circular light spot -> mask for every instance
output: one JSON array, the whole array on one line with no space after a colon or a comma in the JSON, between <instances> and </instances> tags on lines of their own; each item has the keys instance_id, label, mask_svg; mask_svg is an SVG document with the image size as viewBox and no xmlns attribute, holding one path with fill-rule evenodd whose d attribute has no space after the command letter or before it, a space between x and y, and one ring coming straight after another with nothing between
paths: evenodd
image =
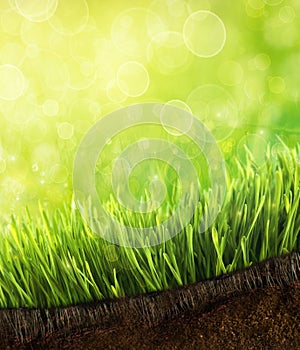
<instances>
[{"instance_id":1,"label":"circular light spot","mask_svg":"<svg viewBox=\"0 0 300 350\"><path fill-rule=\"evenodd\" d=\"M50 168L49 172L46 177L48 182L53 183L63 183L67 180L68 176L68 169L64 166L60 164L56 164Z\"/></svg>"},{"instance_id":2,"label":"circular light spot","mask_svg":"<svg viewBox=\"0 0 300 350\"><path fill-rule=\"evenodd\" d=\"M146 69L140 62L127 62L121 65L117 73L117 82L120 89L125 95L132 97L136 97L140 96L146 92L149 86L149 75Z\"/></svg>"},{"instance_id":3,"label":"circular light spot","mask_svg":"<svg viewBox=\"0 0 300 350\"><path fill-rule=\"evenodd\" d=\"M48 99L44 102L44 103L42 107L43 111L43 113L47 116L52 117L57 115L59 110L59 105L57 101L56 100Z\"/></svg>"},{"instance_id":4,"label":"circular light spot","mask_svg":"<svg viewBox=\"0 0 300 350\"><path fill-rule=\"evenodd\" d=\"M268 5L272 6L276 6L283 2L285 0L264 0L264 2Z\"/></svg>"},{"instance_id":5,"label":"circular light spot","mask_svg":"<svg viewBox=\"0 0 300 350\"><path fill-rule=\"evenodd\" d=\"M226 30L224 24L220 18L214 13L206 10L201 10L191 14L187 19L184 25L183 32L184 41L191 52L197 56L201 57L206 58L212 57L218 54L223 48L225 44L226 38Z\"/></svg>"},{"instance_id":6,"label":"circular light spot","mask_svg":"<svg viewBox=\"0 0 300 350\"><path fill-rule=\"evenodd\" d=\"M254 59L254 64L256 69L259 70L263 71L269 68L270 64L271 64L271 60L269 56L269 55L262 53L257 55L256 55Z\"/></svg>"},{"instance_id":7,"label":"circular light spot","mask_svg":"<svg viewBox=\"0 0 300 350\"><path fill-rule=\"evenodd\" d=\"M285 89L286 85L285 86L285 81L282 77L276 76L271 78L270 78L268 82L269 84L269 88L272 93L279 94L283 93Z\"/></svg>"},{"instance_id":8,"label":"circular light spot","mask_svg":"<svg viewBox=\"0 0 300 350\"><path fill-rule=\"evenodd\" d=\"M171 100L161 108L160 117L161 123L166 131L172 135L178 136L184 134L188 132L192 126L193 122L193 116L190 107L184 102L180 100ZM173 129L170 125L176 125L177 129ZM169 106L178 107L170 109ZM183 112L186 111L186 113Z\"/></svg>"},{"instance_id":9,"label":"circular light spot","mask_svg":"<svg viewBox=\"0 0 300 350\"><path fill-rule=\"evenodd\" d=\"M187 103L190 107L194 115L200 119L212 133L217 140L220 141L228 137L234 130L238 121L238 115L236 103L228 92L224 89L216 85L210 84L197 87L190 93L187 99Z\"/></svg>"},{"instance_id":10,"label":"circular light spot","mask_svg":"<svg viewBox=\"0 0 300 350\"><path fill-rule=\"evenodd\" d=\"M237 148L237 152L240 159L242 163L246 164L247 162L247 157L249 157L254 161L256 165L261 166L265 163L266 159L267 151L268 147L267 143L263 137L255 134L248 134L250 135L245 135L239 142ZM248 151L250 151L250 155L249 153Z\"/></svg>"},{"instance_id":11,"label":"circular light spot","mask_svg":"<svg viewBox=\"0 0 300 350\"><path fill-rule=\"evenodd\" d=\"M179 70L187 66L190 57L190 53L185 44L181 33L175 32L162 32L155 36L150 43L147 49L147 57L153 68L164 74L178 73Z\"/></svg>"},{"instance_id":12,"label":"circular light spot","mask_svg":"<svg viewBox=\"0 0 300 350\"><path fill-rule=\"evenodd\" d=\"M15 0L16 9L17 9L19 13L27 19L27 20L35 22L42 22L48 20L55 12L57 8L58 2L58 0Z\"/></svg>"},{"instance_id":13,"label":"circular light spot","mask_svg":"<svg viewBox=\"0 0 300 350\"><path fill-rule=\"evenodd\" d=\"M73 35L78 33L82 31L85 27L88 21L89 17L89 9L86 0L72 0L71 4L67 1L59 1L57 8L53 16L49 20L52 27L58 32L64 35Z\"/></svg>"},{"instance_id":14,"label":"circular light spot","mask_svg":"<svg viewBox=\"0 0 300 350\"><path fill-rule=\"evenodd\" d=\"M224 140L221 145L221 148L224 153L228 153L230 156L235 144L235 140L232 138L228 138L228 140L227 138L225 142Z\"/></svg>"},{"instance_id":15,"label":"circular light spot","mask_svg":"<svg viewBox=\"0 0 300 350\"><path fill-rule=\"evenodd\" d=\"M57 128L58 134L60 138L65 140L70 139L72 138L74 131L74 126L71 124L67 122L66 122L59 124Z\"/></svg>"},{"instance_id":16,"label":"circular light spot","mask_svg":"<svg viewBox=\"0 0 300 350\"><path fill-rule=\"evenodd\" d=\"M116 47L127 56L140 58L145 56L149 41L158 33L165 30L165 27L159 16L154 12L141 8L130 8L120 13L115 19L112 25L111 33L113 42Z\"/></svg>"},{"instance_id":17,"label":"circular light spot","mask_svg":"<svg viewBox=\"0 0 300 350\"><path fill-rule=\"evenodd\" d=\"M32 170L33 172L37 172L39 169L39 168L38 164L34 163L33 165L32 163Z\"/></svg>"},{"instance_id":18,"label":"circular light spot","mask_svg":"<svg viewBox=\"0 0 300 350\"><path fill-rule=\"evenodd\" d=\"M292 23L295 18L295 10L290 6L285 6L281 8L279 14L279 18L280 18L282 22L287 23Z\"/></svg>"},{"instance_id":19,"label":"circular light spot","mask_svg":"<svg viewBox=\"0 0 300 350\"><path fill-rule=\"evenodd\" d=\"M25 89L25 79L23 74L20 69L12 65L6 64L0 66L0 98L7 100L15 100L20 97L23 93Z\"/></svg>"},{"instance_id":20,"label":"circular light spot","mask_svg":"<svg viewBox=\"0 0 300 350\"><path fill-rule=\"evenodd\" d=\"M233 86L237 85L242 82L243 74L243 70L240 64L234 61L224 61L220 66L218 72L218 76L220 81L225 85L229 86Z\"/></svg>"}]
</instances>

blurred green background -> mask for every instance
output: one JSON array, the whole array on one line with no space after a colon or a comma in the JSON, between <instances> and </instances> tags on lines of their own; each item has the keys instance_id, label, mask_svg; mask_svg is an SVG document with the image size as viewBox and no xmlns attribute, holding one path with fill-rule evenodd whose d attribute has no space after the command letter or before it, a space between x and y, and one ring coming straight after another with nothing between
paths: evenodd
<instances>
[{"instance_id":1,"label":"blurred green background","mask_svg":"<svg viewBox=\"0 0 300 350\"><path fill-rule=\"evenodd\" d=\"M226 159L236 156L244 158L244 143L253 153L259 165L263 163L267 145L271 143L273 155L283 147L275 136L279 135L288 146L294 146L300 137L300 0L156 0L152 1L114 0L0 0L0 216L16 212L24 206L34 209L39 201L45 207L58 207L72 198L72 169L75 152L84 134L100 118L110 112L132 103L149 102L169 103L189 110L207 126L217 140Z\"/></svg>"}]
</instances>

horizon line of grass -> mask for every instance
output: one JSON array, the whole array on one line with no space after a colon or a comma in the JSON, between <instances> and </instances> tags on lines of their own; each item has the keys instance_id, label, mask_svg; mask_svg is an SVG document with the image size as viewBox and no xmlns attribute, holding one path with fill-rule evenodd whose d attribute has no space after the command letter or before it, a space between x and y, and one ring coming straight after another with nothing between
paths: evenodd
<instances>
[{"instance_id":1,"label":"horizon line of grass","mask_svg":"<svg viewBox=\"0 0 300 350\"><path fill-rule=\"evenodd\" d=\"M75 207L67 203L62 210L57 210L50 216L42 207L40 216L33 218L27 209L26 215L11 217L11 222L1 227L0 244L0 308L35 307L45 308L65 306L105 299L111 299L174 288L215 277L247 267L254 263L300 249L300 163L300 144L292 149L286 148L274 158L268 150L265 165L258 168L249 150L245 166L235 159L237 174L233 176L227 176L227 191L225 201L222 209L212 226L202 233L197 232L199 220L209 209L204 200L199 202L193 218L183 231L171 239L158 245L145 248L129 248L117 246L93 234ZM109 203L112 214L120 209L115 203ZM149 213L148 223L158 219Z\"/></svg>"}]
</instances>

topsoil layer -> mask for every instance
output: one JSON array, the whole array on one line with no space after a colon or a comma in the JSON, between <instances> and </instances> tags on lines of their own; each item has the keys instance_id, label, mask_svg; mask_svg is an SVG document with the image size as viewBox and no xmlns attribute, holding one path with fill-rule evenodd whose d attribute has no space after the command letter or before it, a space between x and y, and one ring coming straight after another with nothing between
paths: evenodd
<instances>
[{"instance_id":1,"label":"topsoil layer","mask_svg":"<svg viewBox=\"0 0 300 350\"><path fill-rule=\"evenodd\" d=\"M43 310L31 310L21 309L0 311L0 349L7 349L127 349L238 349L269 350L267 349L295 350L300 349L300 253L294 253L282 257L274 258L241 271L216 279L169 291L148 294L144 296L127 298L61 309Z\"/></svg>"}]
</instances>

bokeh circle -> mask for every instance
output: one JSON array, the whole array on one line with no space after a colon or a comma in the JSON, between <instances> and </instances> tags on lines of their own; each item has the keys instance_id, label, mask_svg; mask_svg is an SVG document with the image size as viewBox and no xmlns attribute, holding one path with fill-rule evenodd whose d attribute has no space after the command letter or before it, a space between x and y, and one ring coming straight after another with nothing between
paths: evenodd
<instances>
[{"instance_id":1,"label":"bokeh circle","mask_svg":"<svg viewBox=\"0 0 300 350\"><path fill-rule=\"evenodd\" d=\"M193 54L200 57L205 58L209 58L214 56L221 52L225 44L226 38L226 29L224 24L222 20L214 13L210 11L206 10L201 10L190 14L190 15L185 22L183 30L183 35L186 45Z\"/></svg>"},{"instance_id":2,"label":"bokeh circle","mask_svg":"<svg viewBox=\"0 0 300 350\"><path fill-rule=\"evenodd\" d=\"M57 8L58 4L58 0L15 0L16 9L20 14L28 20L32 22L42 22L48 20L55 12Z\"/></svg>"}]
</instances>

